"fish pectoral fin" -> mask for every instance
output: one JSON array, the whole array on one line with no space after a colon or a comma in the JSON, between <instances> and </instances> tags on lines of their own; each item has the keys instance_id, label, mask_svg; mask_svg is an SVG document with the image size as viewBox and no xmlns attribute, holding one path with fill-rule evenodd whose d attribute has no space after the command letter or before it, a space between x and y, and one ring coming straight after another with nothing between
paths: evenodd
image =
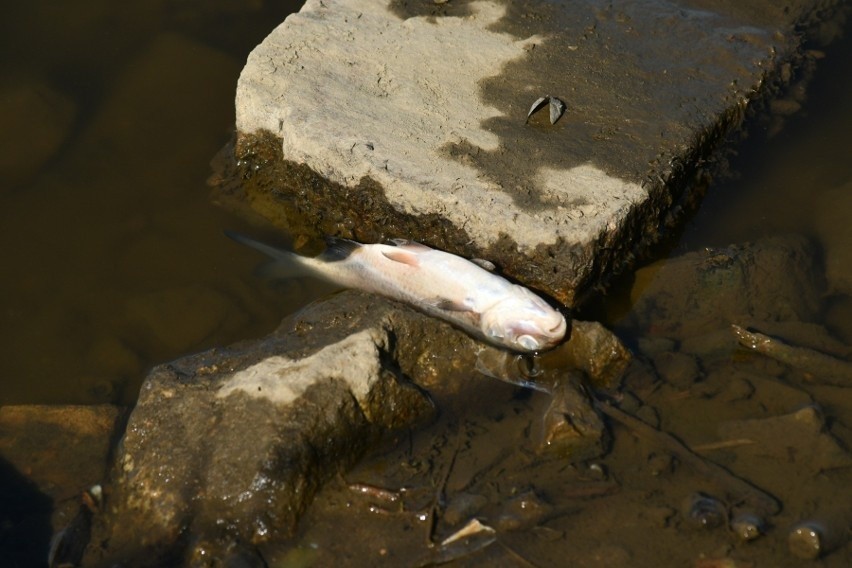
<instances>
[{"instance_id":1,"label":"fish pectoral fin","mask_svg":"<svg viewBox=\"0 0 852 568\"><path fill-rule=\"evenodd\" d=\"M474 258L469 260L480 267L490 272L494 272L496 269L496 265L490 261L483 259L478 258Z\"/></svg>"},{"instance_id":2,"label":"fish pectoral fin","mask_svg":"<svg viewBox=\"0 0 852 568\"><path fill-rule=\"evenodd\" d=\"M419 259L415 253L401 248L397 249L383 250L382 253L385 257L392 261L401 263L415 267L420 267Z\"/></svg>"},{"instance_id":3,"label":"fish pectoral fin","mask_svg":"<svg viewBox=\"0 0 852 568\"><path fill-rule=\"evenodd\" d=\"M473 308L465 302L443 298L436 298L431 304L437 308L447 311L460 312L474 312Z\"/></svg>"}]
</instances>

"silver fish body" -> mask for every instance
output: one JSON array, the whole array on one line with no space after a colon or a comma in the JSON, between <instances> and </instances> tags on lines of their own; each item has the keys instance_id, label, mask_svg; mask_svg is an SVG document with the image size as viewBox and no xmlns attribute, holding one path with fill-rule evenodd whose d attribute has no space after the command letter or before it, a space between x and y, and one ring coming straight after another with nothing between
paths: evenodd
<instances>
[{"instance_id":1,"label":"silver fish body","mask_svg":"<svg viewBox=\"0 0 852 568\"><path fill-rule=\"evenodd\" d=\"M564 315L525 287L513 283L481 267L490 263L476 262L411 241L394 240L392 244L362 244L345 239L329 238L327 250L316 257L305 257L271 247L243 236L227 233L231 238L287 263L296 263L304 272L326 279L344 287L358 289L377 294L411 305L427 314L449 322L477 337L499 346L522 352L536 352L551 348L563 340L568 329Z\"/></svg>"}]
</instances>

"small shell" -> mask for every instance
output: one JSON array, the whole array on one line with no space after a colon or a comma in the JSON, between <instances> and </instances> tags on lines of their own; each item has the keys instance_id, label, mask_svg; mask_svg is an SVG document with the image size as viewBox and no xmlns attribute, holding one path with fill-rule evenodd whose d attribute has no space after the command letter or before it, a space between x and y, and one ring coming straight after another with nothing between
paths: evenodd
<instances>
[{"instance_id":1,"label":"small shell","mask_svg":"<svg viewBox=\"0 0 852 568\"><path fill-rule=\"evenodd\" d=\"M734 516L730 523L730 527L732 531L741 541L746 542L754 540L764 534L765 530L765 523L762 518L752 513L741 513Z\"/></svg>"},{"instance_id":2,"label":"small shell","mask_svg":"<svg viewBox=\"0 0 852 568\"><path fill-rule=\"evenodd\" d=\"M544 96L537 99L532 105L529 110L527 117L527 122L532 115L538 110L549 100L550 96Z\"/></svg>"},{"instance_id":3,"label":"small shell","mask_svg":"<svg viewBox=\"0 0 852 568\"><path fill-rule=\"evenodd\" d=\"M790 552L795 556L802 559L808 559L813 560L818 558L823 552L825 546L824 539L824 535L825 529L815 522L803 522L793 527L788 536L788 544Z\"/></svg>"},{"instance_id":4,"label":"small shell","mask_svg":"<svg viewBox=\"0 0 852 568\"><path fill-rule=\"evenodd\" d=\"M552 125L561 117L564 112L565 108L565 104L559 99L555 97L550 97L550 103L549 107L550 117L550 121Z\"/></svg>"},{"instance_id":5,"label":"small shell","mask_svg":"<svg viewBox=\"0 0 852 568\"><path fill-rule=\"evenodd\" d=\"M563 114L566 107L565 103L558 98L548 95L538 98L530 107L527 117L527 123L533 114L539 110L547 103L549 103L549 116L551 125L555 124Z\"/></svg>"},{"instance_id":6,"label":"small shell","mask_svg":"<svg viewBox=\"0 0 852 568\"><path fill-rule=\"evenodd\" d=\"M716 528L725 524L727 520L727 511L725 505L717 499L702 493L695 493L685 502L684 515L689 523L697 528L708 529Z\"/></svg>"}]
</instances>

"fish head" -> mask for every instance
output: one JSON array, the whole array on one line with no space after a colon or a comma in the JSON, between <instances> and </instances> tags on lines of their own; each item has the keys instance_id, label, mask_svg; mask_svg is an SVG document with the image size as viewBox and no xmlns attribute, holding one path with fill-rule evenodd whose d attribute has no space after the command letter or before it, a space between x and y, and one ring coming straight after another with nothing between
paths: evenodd
<instances>
[{"instance_id":1,"label":"fish head","mask_svg":"<svg viewBox=\"0 0 852 568\"><path fill-rule=\"evenodd\" d=\"M483 312L480 321L481 329L486 338L496 344L520 352L534 352L547 350L555 346L563 340L567 331L567 323L564 315L528 289L521 286L514 286L511 293Z\"/></svg>"}]
</instances>

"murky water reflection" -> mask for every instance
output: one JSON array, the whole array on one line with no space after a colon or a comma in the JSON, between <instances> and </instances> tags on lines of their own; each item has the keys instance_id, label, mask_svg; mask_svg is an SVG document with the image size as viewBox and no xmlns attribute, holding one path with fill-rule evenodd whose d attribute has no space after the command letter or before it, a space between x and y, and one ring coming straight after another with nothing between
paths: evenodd
<instances>
[{"instance_id":1,"label":"murky water reflection","mask_svg":"<svg viewBox=\"0 0 852 568\"><path fill-rule=\"evenodd\" d=\"M17 4L5 15L2 51L16 56L4 59L0 85L0 122L3 126L3 157L0 163L0 238L3 243L4 278L0 281L3 338L0 344L0 403L45 402L57 403L132 402L144 373L151 365L190 352L265 333L284 315L316 296L296 281L283 291L273 291L250 274L257 260L222 237L222 229L240 227L240 221L211 204L205 180L210 174L210 160L232 135L236 78L249 51L300 2L268 3L257 2L185 3L139 1L118 5L92 1L65 5L48 2Z\"/></svg>"}]
</instances>

